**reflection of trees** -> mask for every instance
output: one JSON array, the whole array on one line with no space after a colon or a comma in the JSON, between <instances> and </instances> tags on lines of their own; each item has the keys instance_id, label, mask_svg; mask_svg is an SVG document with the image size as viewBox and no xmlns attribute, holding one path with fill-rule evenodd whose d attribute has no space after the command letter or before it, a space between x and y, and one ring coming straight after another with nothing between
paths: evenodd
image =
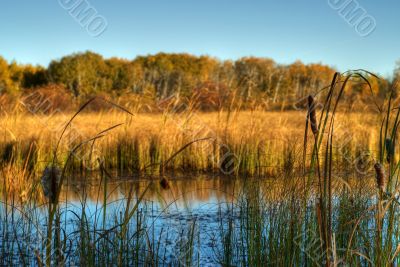
<instances>
[{"instance_id":1,"label":"reflection of trees","mask_svg":"<svg viewBox=\"0 0 400 267\"><path fill-rule=\"evenodd\" d=\"M209 178L205 176L195 178L187 177L169 179L170 189L165 190L159 185L158 180L154 180L152 185L146 195L145 199L158 202L169 203L176 202L178 205L202 202L207 203L214 200L218 202L235 202L241 195L246 193L247 188L252 188L256 186L259 188L264 200L273 202L287 199L295 192L299 192L299 197L301 197L302 187L301 177L287 179L283 178L257 179L237 179L228 177L224 178L219 177ZM124 199L128 196L132 186L135 198L143 192L150 182L149 180L141 180L139 181L117 181L109 182L106 187L108 198L108 202ZM76 182L75 184L65 188L61 198L71 201L76 201L80 199L83 191L87 194L87 199L91 201L102 201L101 197L103 196L105 187L95 183L89 184L82 182ZM373 189L374 185L374 180L361 182L357 179L348 180L348 183L351 187L357 188L361 187L367 191ZM334 184L334 190L339 191L343 189L343 184L339 178Z\"/></svg>"}]
</instances>

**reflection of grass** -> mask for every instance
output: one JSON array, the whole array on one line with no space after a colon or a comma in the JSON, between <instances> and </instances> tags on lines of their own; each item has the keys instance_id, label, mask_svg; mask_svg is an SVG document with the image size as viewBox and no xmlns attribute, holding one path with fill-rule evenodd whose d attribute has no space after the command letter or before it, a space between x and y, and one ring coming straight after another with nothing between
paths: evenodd
<instances>
[{"instance_id":1,"label":"reflection of grass","mask_svg":"<svg viewBox=\"0 0 400 267\"><path fill-rule=\"evenodd\" d=\"M230 172L235 194L220 209L218 219L219 225L215 250L216 259L221 265L263 266L267 263L280 266L304 265L311 266L323 264L328 266L342 264L354 266L374 264L380 266L397 263L400 250L399 203L399 162L396 156L397 132L400 121L400 108L393 108L393 89L386 104L378 107L380 114L337 113L347 84L357 77L366 82L362 71L335 76L320 109L314 110L315 98L308 97L308 112L267 113L259 111L243 112L235 111L206 114L187 113L154 115L139 114L133 118L124 113L90 114L76 113L66 126L61 117L21 116L17 114L0 120L5 129L1 143L0 165L2 180L1 190L3 202L0 207L1 264L22 263L50 264L63 261L85 265L161 265L165 262L166 250L161 243L169 229L164 229L157 235L148 223L149 214L144 195L155 195L162 198L163 192L170 191L173 202L190 189L183 185L177 190L174 180L166 179L172 171L195 172ZM87 208L87 198L93 194L83 185L79 213L68 206L63 206L62 185L68 182L68 173L79 172L87 183L89 167L98 169L101 186L94 189L98 204L93 214ZM125 191L121 206L117 209L109 209L111 197L107 183L113 177L108 173L111 168L118 173L161 174L161 183L155 184L146 180L140 184L129 184ZM186 224L172 245L180 256L175 264L191 265L198 262L199 253L196 248L201 242L195 219L193 224ZM48 211L38 204L46 201L38 188L37 176L48 162L53 167L60 166L61 176L49 178L55 193L48 201ZM31 238L32 228L44 232L36 235L34 249L24 247L22 243ZM51 129L61 129L64 133L62 141ZM371 187L371 177L375 166L377 182ZM264 177L271 174L272 180L256 180L254 176ZM41 125L42 120L51 121L52 125ZM238 182L236 176L247 178ZM66 217L67 212L71 214L72 220ZM43 228L43 213L46 222Z\"/></svg>"}]
</instances>

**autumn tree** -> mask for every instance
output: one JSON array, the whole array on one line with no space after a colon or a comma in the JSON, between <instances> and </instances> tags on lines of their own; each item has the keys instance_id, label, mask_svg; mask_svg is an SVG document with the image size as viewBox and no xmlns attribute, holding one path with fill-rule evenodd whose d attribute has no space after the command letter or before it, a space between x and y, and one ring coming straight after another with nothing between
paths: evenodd
<instances>
[{"instance_id":1,"label":"autumn tree","mask_svg":"<svg viewBox=\"0 0 400 267\"><path fill-rule=\"evenodd\" d=\"M0 57L0 93L2 93L9 92L12 88L12 81L10 75L8 63L4 58Z\"/></svg>"},{"instance_id":2,"label":"autumn tree","mask_svg":"<svg viewBox=\"0 0 400 267\"><path fill-rule=\"evenodd\" d=\"M241 58L235 62L235 72L237 84L239 90L246 101L252 97L255 92L267 92L271 90L272 86L272 80L273 70L275 66L275 62L271 59L261 58L250 57L246 58Z\"/></svg>"},{"instance_id":3,"label":"autumn tree","mask_svg":"<svg viewBox=\"0 0 400 267\"><path fill-rule=\"evenodd\" d=\"M89 51L82 53L72 54L51 62L47 69L39 66L23 65L13 62L9 63L0 57L0 92L22 91L31 88L44 87L48 85L61 85L46 87L51 89L66 88L70 94L78 97L77 101L84 101L89 97L100 94L120 97L126 94L142 99L146 98L146 103L158 101L173 96L178 99L190 101L194 99L206 102L198 105L203 109L214 108L220 109L232 102L228 99L239 100L239 106L244 108L262 104L263 108L284 108L329 85L335 71L332 67L321 64L305 64L301 61L297 61L291 64L278 64L268 58L247 57L241 58L235 61L227 60L222 61L208 56L198 56L182 53L169 54L165 53L137 57L133 60L114 58L104 59L101 55ZM373 87L373 92L363 83L349 85L346 91L346 95L348 103L356 103L365 100L365 96L370 95L383 97L388 88L388 80L377 80L372 77L368 77ZM394 77L400 77L400 67L397 67ZM326 90L318 94L323 98Z\"/></svg>"},{"instance_id":4,"label":"autumn tree","mask_svg":"<svg viewBox=\"0 0 400 267\"><path fill-rule=\"evenodd\" d=\"M161 53L153 56L139 57L133 62L141 64L144 70L144 78L146 82L153 84L156 91L156 95L160 98L164 98L172 94L183 95L190 95L193 89L200 83L211 79L218 66L219 62L217 60L204 56L198 57L187 54L169 54Z\"/></svg>"}]
</instances>

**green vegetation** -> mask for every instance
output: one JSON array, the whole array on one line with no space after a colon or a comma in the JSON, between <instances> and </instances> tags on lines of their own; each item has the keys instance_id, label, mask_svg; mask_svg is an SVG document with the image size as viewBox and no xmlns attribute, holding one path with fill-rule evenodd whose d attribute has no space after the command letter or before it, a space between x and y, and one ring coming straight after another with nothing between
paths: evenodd
<instances>
[{"instance_id":1,"label":"green vegetation","mask_svg":"<svg viewBox=\"0 0 400 267\"><path fill-rule=\"evenodd\" d=\"M39 126L40 120L49 116L28 116L17 111L3 120L4 130L0 161L1 186L0 223L0 260L2 265L51 265L64 262L68 265L106 266L112 264L120 266L133 265L140 266L199 265L203 238L195 231L201 220L201 215L183 223L178 231L170 228L155 228L154 224L162 215L154 215L154 205L146 201L147 194L156 195L167 207L174 204L180 196L175 195L168 178L173 171L217 173L225 175L239 186L223 204L219 203L212 247L214 262L224 266L321 266L347 265L352 266L387 266L400 264L400 205L399 201L400 179L397 133L400 122L400 110L397 106L396 84L380 90L381 84L373 74L361 70L340 74L335 72L331 85L316 94L307 96L307 112L287 112L286 116L276 112L266 113L257 108L243 112L239 107L200 116L194 103L189 102L188 109L178 110L172 105L163 114L141 115L137 125L133 125L132 113L118 104L102 99L107 105L118 110L108 113L83 113L96 99L88 100L63 124L55 139L54 132ZM107 181L116 178L109 174L116 169L118 173L131 172L133 177L147 178L143 187L131 185L117 201L109 199ZM361 88L371 96L371 113L340 111L342 105L346 105L345 96L351 95L347 88ZM78 173L83 179L83 189L77 205L61 197L64 189ZM95 206L89 203L85 186L90 183L91 172L87 168L94 158L99 175ZM71 128L80 126L88 132L75 140L68 134ZM201 121L210 128L206 131L192 128ZM163 201L163 192L171 190L172 202ZM89 158L77 158L77 151L88 151ZM386 101L376 96L381 92L388 92ZM26 133L40 130L40 134L35 138ZM171 247L176 258L168 259ZM109 118L123 119L126 123L119 123ZM90 89L93 84L86 80L85 85ZM284 139L278 146L274 139ZM246 92L245 97L251 98L253 93ZM363 129L359 122L368 123ZM94 122L96 127L90 127L90 121ZM81 116L86 119L79 125ZM26 122L21 127L19 120Z\"/></svg>"}]
</instances>

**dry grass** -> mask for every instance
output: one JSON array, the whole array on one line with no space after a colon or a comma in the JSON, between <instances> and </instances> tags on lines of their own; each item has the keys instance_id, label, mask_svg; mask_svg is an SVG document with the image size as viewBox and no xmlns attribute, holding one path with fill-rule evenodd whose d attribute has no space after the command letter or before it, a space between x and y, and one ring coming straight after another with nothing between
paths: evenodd
<instances>
[{"instance_id":1,"label":"dry grass","mask_svg":"<svg viewBox=\"0 0 400 267\"><path fill-rule=\"evenodd\" d=\"M127 241L142 229L138 227L133 235L129 235L129 226L145 194L162 196L167 200L170 193L173 199L180 195L189 194L190 188L182 182L169 178L170 171L229 173L228 179L241 193L231 204L231 213L240 211L239 221L221 217L220 229L222 249L218 256L224 265L258 266L273 261L279 265L304 265L316 259L303 250L316 242L320 245L311 252L319 256L317 263L324 259L327 267L342 261L352 267L376 263L378 267L397 261L399 233L398 222L399 163L395 156L397 133L400 117L400 110L392 108L393 89L386 105L378 108L380 114L349 112L341 114L337 108L347 83L354 76L363 78L362 74L355 72L342 76L336 73L323 107L314 111L316 100L308 98L309 111L275 112L263 112L259 110L241 112L197 113L192 110L175 113L129 115L115 111L104 113L80 113L78 117L68 115L40 116L13 115L0 119L3 132L0 136L0 170L4 177L2 190L5 196L20 192L35 191L38 175L55 158L55 163L75 173L67 176L69 182L81 174L86 186L89 168L100 170L100 184L105 186L96 195L103 195L104 210L103 223L106 219L108 179L112 179L107 170L115 170L118 178L122 172L149 177L162 177L160 184L144 178L134 190L132 184L124 194L127 208L115 228L104 230L104 234L116 233L114 257L121 266L126 255L132 248ZM106 242L97 250L86 252L87 244L91 244L91 225L86 222L85 205L83 200L82 216L77 216L81 226L77 236L84 253L79 259L95 261L110 249ZM59 201L54 201L49 207L45 255L51 255L53 242L56 248L61 248ZM193 224L189 229L189 247L192 252L194 236ZM272 179L249 179L254 176L265 177L272 174ZM62 188L62 179L57 190L57 200ZM82 145L82 153L76 153L74 148ZM85 188L84 193L95 194L90 188ZM71 151L75 151L73 161L69 162ZM377 185L372 182L375 168ZM131 204L136 195L137 200L130 212ZM229 179L233 176L239 176L247 179ZM6 227L14 226L4 219ZM52 265L49 256L45 265ZM98 232L94 224L93 235ZM199 190L198 185L194 185L193 190ZM151 252L148 259L155 259ZM136 216L136 224L142 220ZM232 227L238 221L239 228ZM116 213L113 221L118 222ZM101 168L95 168L98 161ZM317 233L315 240L312 233Z\"/></svg>"},{"instance_id":2,"label":"dry grass","mask_svg":"<svg viewBox=\"0 0 400 267\"><path fill-rule=\"evenodd\" d=\"M58 158L62 160L74 144L81 142L109 127L121 123L125 123L88 147L92 149L82 151L92 151L91 155L80 154L75 157L76 164L90 165L99 157L104 158L109 167L117 168L121 170L134 172L145 169L148 165L160 163L167 159L184 145L194 140L209 137L211 141L200 142L192 145L169 164L170 169L198 170L202 171L218 169L223 149L236 156L236 173L257 174L264 174L273 168L282 167L290 157L296 158L304 137L304 123L306 119L306 111L277 112L247 111L249 112L219 113L161 114L137 114L133 116L118 112L81 114L68 129L62 141ZM2 147L3 159L8 157L4 154L7 146L12 148L14 160L19 161L21 167L26 163L27 157L36 156L34 167L41 169L51 160L52 153L63 128L71 114L49 116L21 115L8 116L0 118L0 124L2 131L0 135L0 147ZM374 130L378 116L362 113L338 114L338 120L342 123L335 128L335 140L342 145L340 153L355 153L359 150L372 151L376 144L379 133ZM35 143L35 150L29 154L29 146Z\"/></svg>"}]
</instances>

